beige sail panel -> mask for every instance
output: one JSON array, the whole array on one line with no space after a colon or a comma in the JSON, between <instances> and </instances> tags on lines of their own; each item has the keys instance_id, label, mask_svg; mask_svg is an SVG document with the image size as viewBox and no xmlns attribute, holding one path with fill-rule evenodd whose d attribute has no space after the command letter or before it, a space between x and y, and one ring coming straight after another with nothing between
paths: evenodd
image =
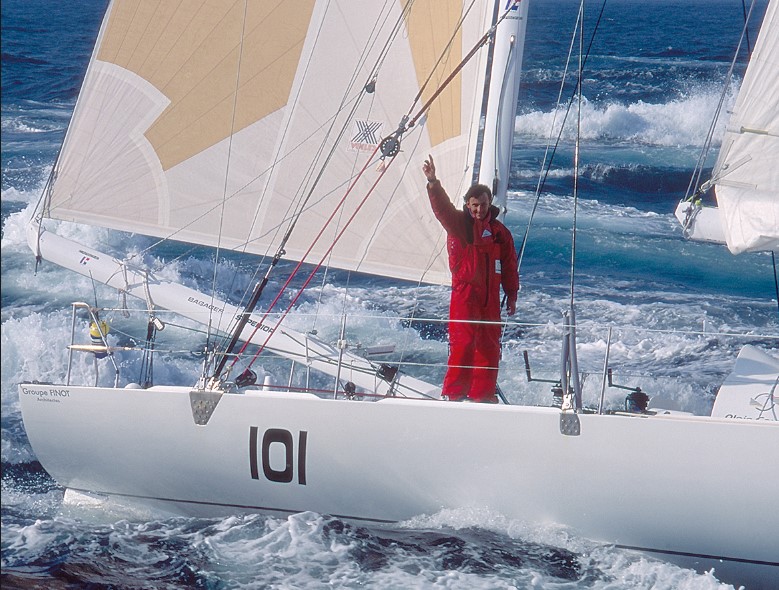
<instances>
[{"instance_id":1,"label":"beige sail panel","mask_svg":"<svg viewBox=\"0 0 779 590\"><path fill-rule=\"evenodd\" d=\"M287 103L313 9L313 1L294 3L227 2L212 0L189 2L174 12L164 3L137 0L115 4L98 58L122 66L147 80L170 99L171 103L145 134L159 157L163 170L167 170L281 108ZM165 22L164 35L160 34L160 22Z\"/></svg>"},{"instance_id":2,"label":"beige sail panel","mask_svg":"<svg viewBox=\"0 0 779 590\"><path fill-rule=\"evenodd\" d=\"M244 128L287 104L315 4L315 0L307 0L303 2L285 2L271 3L249 2L247 9L247 22L241 70L239 76L239 91L236 110L236 125L239 130Z\"/></svg>"},{"instance_id":3,"label":"beige sail panel","mask_svg":"<svg viewBox=\"0 0 779 590\"><path fill-rule=\"evenodd\" d=\"M166 94L173 101L189 90L186 84L171 85L171 81L181 74L181 70L192 61L197 50L215 36L214 28L221 26L220 34L224 34L223 22L230 17L234 30L231 41L234 47L240 33L242 16L237 3L211 0L189 1L180 5L142 0L126 0L114 4L107 27L97 56L99 60L116 64L138 75ZM190 69L189 76L197 74L196 69ZM220 59L223 51L212 58ZM202 71L206 64L197 64Z\"/></svg>"},{"instance_id":4,"label":"beige sail panel","mask_svg":"<svg viewBox=\"0 0 779 590\"><path fill-rule=\"evenodd\" d=\"M414 2L406 23L418 81L422 87L430 75L430 80L424 88L419 106L423 105L432 95L459 64L463 56L462 31L457 25L462 16L462 4L455 1L426 0ZM428 112L426 125L433 147L462 133L461 123L462 109L461 99L462 91L462 79L459 74L448 85L437 98ZM450 32L456 29L457 33L452 37ZM441 55L445 56L437 63Z\"/></svg>"}]
</instances>

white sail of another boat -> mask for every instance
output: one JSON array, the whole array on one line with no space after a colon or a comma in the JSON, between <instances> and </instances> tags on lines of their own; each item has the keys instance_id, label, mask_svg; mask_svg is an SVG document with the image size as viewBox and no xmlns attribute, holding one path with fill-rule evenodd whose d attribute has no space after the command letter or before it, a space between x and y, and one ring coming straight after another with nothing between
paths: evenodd
<instances>
[{"instance_id":1,"label":"white sail of another boat","mask_svg":"<svg viewBox=\"0 0 779 590\"><path fill-rule=\"evenodd\" d=\"M702 207L690 201L681 202L676 215L685 227L686 234L693 239L726 243L733 253L768 250L779 250L779 167L776 162L779 151L779 1L769 0L761 29L720 147L719 155L710 180L702 186L703 191L713 186L718 208Z\"/></svg>"}]
</instances>

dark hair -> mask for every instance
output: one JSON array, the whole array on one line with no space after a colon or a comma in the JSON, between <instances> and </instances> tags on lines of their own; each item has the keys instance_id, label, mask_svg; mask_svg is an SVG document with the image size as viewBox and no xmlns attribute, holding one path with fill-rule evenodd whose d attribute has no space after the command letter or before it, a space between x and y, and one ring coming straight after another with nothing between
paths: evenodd
<instances>
[{"instance_id":1,"label":"dark hair","mask_svg":"<svg viewBox=\"0 0 779 590\"><path fill-rule=\"evenodd\" d=\"M464 197L466 204L471 197L477 197L484 193L488 196L488 200L491 204L492 198L492 193L489 187L485 185L481 184L475 184L469 188Z\"/></svg>"}]
</instances>

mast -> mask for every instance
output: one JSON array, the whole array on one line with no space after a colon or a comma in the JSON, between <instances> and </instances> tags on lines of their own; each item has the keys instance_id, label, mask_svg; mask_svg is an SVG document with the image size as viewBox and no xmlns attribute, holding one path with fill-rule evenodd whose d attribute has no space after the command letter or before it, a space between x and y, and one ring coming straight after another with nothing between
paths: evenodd
<instances>
[{"instance_id":1,"label":"mast","mask_svg":"<svg viewBox=\"0 0 779 590\"><path fill-rule=\"evenodd\" d=\"M508 184L523 53L529 0L520 0L508 8L508 14L498 23L495 34L489 85L487 92L487 105L478 182L491 187L495 204L505 213L506 208ZM503 3L498 0L498 12Z\"/></svg>"}]
</instances>

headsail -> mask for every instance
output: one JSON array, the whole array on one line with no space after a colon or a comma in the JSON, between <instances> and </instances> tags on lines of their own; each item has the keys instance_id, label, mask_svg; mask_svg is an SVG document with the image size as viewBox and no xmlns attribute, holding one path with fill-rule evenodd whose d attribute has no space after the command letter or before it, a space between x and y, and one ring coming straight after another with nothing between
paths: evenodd
<instances>
[{"instance_id":1,"label":"headsail","mask_svg":"<svg viewBox=\"0 0 779 590\"><path fill-rule=\"evenodd\" d=\"M286 246L287 257L300 260L352 182L357 182L344 203L344 219L377 178L375 146L433 93L492 24L494 3L424 0L377 3L343 0L288 2L246 2L242 0L200 0L172 4L146 0L125 0L110 4L45 202L45 216L257 254L271 253L299 206L309 194L295 233ZM331 265L398 278L443 284L449 282L442 231L422 199L418 168L427 153L433 153L444 174L443 182L457 199L472 178L487 56L486 49L470 60L419 122L404 135L401 150L376 192L332 252ZM336 219L310 256L318 260L339 230ZM358 173L367 162L371 167L358 179Z\"/></svg>"},{"instance_id":2,"label":"headsail","mask_svg":"<svg viewBox=\"0 0 779 590\"><path fill-rule=\"evenodd\" d=\"M770 0L756 44L748 65L732 115L727 127L709 186L713 185L719 209L696 209L692 203L684 202L677 209L677 215L692 239L725 242L734 254L748 251L779 250L779 126L779 0Z\"/></svg>"}]
</instances>

